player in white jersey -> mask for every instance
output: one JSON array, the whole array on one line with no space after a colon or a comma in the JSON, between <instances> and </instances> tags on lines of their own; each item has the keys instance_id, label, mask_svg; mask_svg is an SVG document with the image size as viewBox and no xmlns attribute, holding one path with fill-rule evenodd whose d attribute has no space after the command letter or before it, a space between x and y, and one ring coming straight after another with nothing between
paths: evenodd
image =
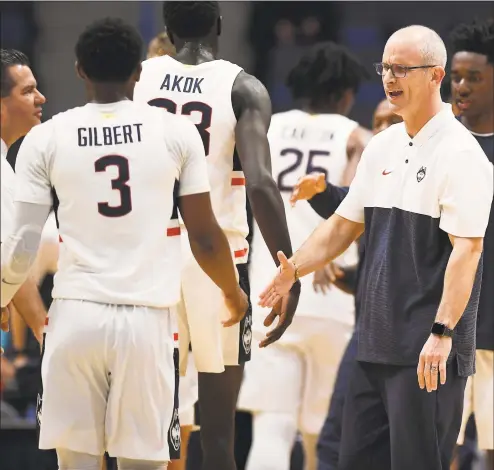
<instances>
[{"instance_id":1,"label":"player in white jersey","mask_svg":"<svg viewBox=\"0 0 494 470\"><path fill-rule=\"evenodd\" d=\"M212 212L204 151L198 132L188 120L130 100L141 70L142 41L136 30L117 19L104 19L88 27L81 35L76 46L77 72L85 82L88 104L57 115L34 129L25 138L17 159L16 221L12 234L2 246L1 306L6 305L24 280L36 254L43 227L53 204L56 208L60 239L59 268L55 276L52 305L46 322L42 371L44 393L38 415L40 422L40 448L56 448L61 470L99 470L104 451L117 458L120 470L161 470L181 451L178 412L178 341L173 310L180 297L180 253L175 243L180 233L177 218L179 206L193 251L199 264L224 293L230 314L223 326L239 323L248 308L247 297L238 284L227 240Z\"/></svg>"},{"instance_id":2,"label":"player in white jersey","mask_svg":"<svg viewBox=\"0 0 494 470\"><path fill-rule=\"evenodd\" d=\"M1 123L0 127L1 143L1 243L5 241L12 230L14 219L14 202L15 180L14 172L7 158L8 148L27 133L33 127L40 123L42 112L42 105L47 101L37 88L37 84L30 67L29 61L24 53L14 50L1 49L0 53L1 65L1 92L0 109ZM15 309L14 315L19 313L30 328L37 339L41 342L46 312L33 279L29 278L15 296L13 302ZM7 310L2 309L2 329L8 328L8 319Z\"/></svg>"},{"instance_id":3,"label":"player in white jersey","mask_svg":"<svg viewBox=\"0 0 494 470\"><path fill-rule=\"evenodd\" d=\"M170 112L187 116L195 123L202 138L207 161L213 208L218 221L228 238L242 284L248 286L247 263L249 249L246 239L248 228L246 209L246 192L273 258L278 263L276 253L283 246L292 251L285 218L282 199L270 172L270 158L267 132L271 116L271 103L264 86L254 77L247 74L237 65L217 58L218 37L221 30L219 3L208 1L173 1L164 3L164 19L168 35L178 52L174 58L168 56L151 59L143 63L143 71L134 99L165 108ZM184 259L182 291L184 302L180 317L180 362L185 364L190 340L196 366L199 372L199 400L204 469L235 470L234 449L234 415L245 362L251 358L251 315L247 316L236 330L223 331L217 326L225 308L220 292L203 274L190 255L187 241L183 239ZM299 290L298 285L269 316L266 322L271 324L279 314L280 320L277 326L260 345L265 346L278 339L290 323L298 300Z\"/></svg>"},{"instance_id":4,"label":"player in white jersey","mask_svg":"<svg viewBox=\"0 0 494 470\"><path fill-rule=\"evenodd\" d=\"M248 470L288 470L291 451L298 429L302 434L304 443L306 470L316 470L316 444L327 410L339 362L351 333L354 320L354 297L337 289L331 289L324 295L311 286L311 279L303 279L301 295L296 316L289 332L273 347L260 351L246 368L245 378L239 398L239 408L253 411L253 442L247 466ZM299 247L320 223L321 219L305 200L292 208L290 201L292 190L300 178L309 173L322 173L331 184L349 184L363 149L372 133L346 117L352 107L355 94L366 72L356 58L344 47L328 42L313 46L289 74L287 83L298 105L297 109L273 115L268 135L271 151L273 173L283 197L291 239L294 247ZM267 248L256 225L254 231L251 266L251 295L257 299L274 272L266 262ZM261 316L264 311L257 305L254 309L254 338L264 335ZM341 265L354 265L358 256L354 246L338 259Z\"/></svg>"}]
</instances>

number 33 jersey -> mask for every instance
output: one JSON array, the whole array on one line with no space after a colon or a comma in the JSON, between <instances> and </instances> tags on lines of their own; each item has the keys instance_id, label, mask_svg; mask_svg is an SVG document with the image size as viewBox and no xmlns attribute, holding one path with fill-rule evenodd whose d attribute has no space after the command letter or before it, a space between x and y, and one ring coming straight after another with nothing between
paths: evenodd
<instances>
[{"instance_id":1,"label":"number 33 jersey","mask_svg":"<svg viewBox=\"0 0 494 470\"><path fill-rule=\"evenodd\" d=\"M273 115L268 135L270 145L273 177L276 181L284 202L287 221L293 249L298 249L312 233L322 220L306 201L299 201L293 208L288 201L293 189L300 177L312 173L324 173L328 182L341 186L343 174L347 164L347 145L350 134L358 127L357 123L341 115L333 114L323 114L311 115L298 109ZM302 278L302 291L296 314L308 316L336 316L341 322L347 311L349 320L353 322L353 298L333 287L326 296L314 292L312 285L313 275ZM255 295L270 281L264 277L271 275L271 269L267 269L267 263L271 264L268 251L257 226L255 226L252 248L251 271L251 290ZM343 264L353 264L356 260L356 251L353 247L348 254L342 255L345 259L336 260Z\"/></svg>"},{"instance_id":2,"label":"number 33 jersey","mask_svg":"<svg viewBox=\"0 0 494 470\"><path fill-rule=\"evenodd\" d=\"M209 191L203 146L197 130L187 119L171 115L153 107L128 101L106 104L89 104L57 115L48 121L33 128L24 139L17 158L17 178L16 201L54 206L59 227L60 252L57 272L54 279L53 298L78 299L104 303L166 307L176 304L180 297L180 272L177 268L177 249L180 231L178 225L176 203L177 197Z\"/></svg>"},{"instance_id":3,"label":"number 33 jersey","mask_svg":"<svg viewBox=\"0 0 494 470\"><path fill-rule=\"evenodd\" d=\"M141 76L134 93L134 100L147 103L164 109L171 113L185 116L196 125L203 142L206 157L211 193L212 208L220 225L227 234L231 245L236 254L247 252L247 243L245 239L249 231L247 222L245 180L235 148L235 129L237 121L233 110L231 97L233 85L242 68L225 60L216 60L195 65L184 65L168 55L144 61ZM243 261L236 256L236 262Z\"/></svg>"}]
</instances>

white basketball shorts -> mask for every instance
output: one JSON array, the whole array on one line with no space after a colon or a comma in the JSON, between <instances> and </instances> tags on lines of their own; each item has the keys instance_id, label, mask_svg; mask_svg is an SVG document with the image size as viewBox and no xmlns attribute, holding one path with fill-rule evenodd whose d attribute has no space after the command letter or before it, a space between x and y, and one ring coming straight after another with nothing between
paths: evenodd
<instances>
[{"instance_id":1,"label":"white basketball shorts","mask_svg":"<svg viewBox=\"0 0 494 470\"><path fill-rule=\"evenodd\" d=\"M304 433L315 435L319 434L328 411L329 403L341 358L352 333L353 326L327 318L300 316L296 314L291 325L279 341L265 348L255 350L250 363L246 367L237 407L238 409L254 412L275 412L293 415L294 420L299 422L299 430ZM254 328L254 339L262 339L265 335L265 331Z\"/></svg>"},{"instance_id":2,"label":"white basketball shorts","mask_svg":"<svg viewBox=\"0 0 494 470\"><path fill-rule=\"evenodd\" d=\"M166 461L180 457L180 426L178 412L178 339L175 318L168 309L156 309L144 307L111 305L77 300L57 300L53 302L49 311L45 334L42 363L42 389L38 402L38 418L40 426L40 449L63 448L77 452L101 456L106 450L111 456L139 460Z\"/></svg>"},{"instance_id":3,"label":"white basketball shorts","mask_svg":"<svg viewBox=\"0 0 494 470\"><path fill-rule=\"evenodd\" d=\"M192 254L186 233L182 238L183 267L182 272L182 300L177 307L180 344L180 373L184 376L187 365L190 343L195 365L199 372L214 373L222 373L225 366L238 365L250 360L252 337L252 310L250 304L247 314L239 324L226 328L220 322L230 317L222 292L206 274L199 265ZM238 253L234 251L233 256L238 272L239 283L248 296L250 293L247 265L245 264L246 250Z\"/></svg>"}]
</instances>

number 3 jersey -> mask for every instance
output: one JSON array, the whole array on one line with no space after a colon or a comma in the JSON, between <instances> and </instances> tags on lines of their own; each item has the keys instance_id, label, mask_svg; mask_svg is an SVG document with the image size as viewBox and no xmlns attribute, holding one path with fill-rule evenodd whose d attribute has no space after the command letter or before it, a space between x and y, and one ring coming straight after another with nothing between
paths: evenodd
<instances>
[{"instance_id":1,"label":"number 3 jersey","mask_svg":"<svg viewBox=\"0 0 494 470\"><path fill-rule=\"evenodd\" d=\"M299 201L293 208L288 200L296 183L303 175L318 172L326 174L326 179L333 184L340 185L347 162L347 145L350 134L358 127L357 123L341 115L333 114L323 114L311 115L298 109L273 115L268 135L270 145L273 177L277 183L284 202L287 221L293 249L298 249L312 233L322 220L306 201ZM302 290L296 315L333 317L343 322L353 322L354 298L333 287L326 295L314 292L312 284L313 274L302 278ZM256 224L252 246L251 271L251 291L254 299L268 283L273 272L273 265L268 250ZM337 261L341 264L353 264L357 261L356 250L354 246Z\"/></svg>"},{"instance_id":2,"label":"number 3 jersey","mask_svg":"<svg viewBox=\"0 0 494 470\"><path fill-rule=\"evenodd\" d=\"M128 101L107 104L90 104L67 111L32 129L25 138L18 154L16 201L47 205L54 203L59 226L60 250L58 269L54 279L53 298L77 299L106 303L165 307L175 305L180 297L180 271L177 267L177 244L179 232L175 197L209 191L203 145L195 127L186 119L174 116L153 107ZM180 190L176 191L178 179Z\"/></svg>"},{"instance_id":3,"label":"number 3 jersey","mask_svg":"<svg viewBox=\"0 0 494 470\"><path fill-rule=\"evenodd\" d=\"M235 148L235 129L237 121L233 110L231 97L233 85L242 68L225 60L216 60L195 65L185 65L169 56L161 56L144 61L140 80L137 84L133 99L166 109L169 112L185 116L195 124L201 136L205 150L211 193L212 206L219 224L226 233L237 262L245 262L247 258L247 243L245 239L249 231L247 222L245 180Z\"/></svg>"}]
</instances>

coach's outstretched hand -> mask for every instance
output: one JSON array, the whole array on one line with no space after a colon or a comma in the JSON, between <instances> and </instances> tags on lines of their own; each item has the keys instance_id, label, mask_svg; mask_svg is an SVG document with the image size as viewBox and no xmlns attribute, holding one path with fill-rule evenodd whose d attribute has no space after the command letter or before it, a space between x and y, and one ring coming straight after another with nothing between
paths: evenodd
<instances>
[{"instance_id":1,"label":"coach's outstretched hand","mask_svg":"<svg viewBox=\"0 0 494 470\"><path fill-rule=\"evenodd\" d=\"M258 304L262 307L269 307L274 308L283 297L287 296L296 281L296 267L293 262L290 261L283 252L279 251L277 254L280 264L278 269L278 273L271 282L260 295Z\"/></svg>"},{"instance_id":2,"label":"coach's outstretched hand","mask_svg":"<svg viewBox=\"0 0 494 470\"><path fill-rule=\"evenodd\" d=\"M289 261L283 252L279 251L277 255L280 262L279 271L273 280L265 290L260 295L259 305L263 307L271 307L272 310L264 321L264 326L268 327L272 325L276 317L280 317L278 323L274 329L268 332L265 339L260 343L260 347L265 347L275 342L280 338L291 323L297 307L300 294L300 282L295 278L296 270L295 265Z\"/></svg>"},{"instance_id":3,"label":"coach's outstretched hand","mask_svg":"<svg viewBox=\"0 0 494 470\"><path fill-rule=\"evenodd\" d=\"M323 173L315 173L311 174L305 175L298 180L294 188L290 197L290 202L293 207L297 201L302 200L308 200L312 199L315 195L325 191L327 186L326 179L326 175Z\"/></svg>"},{"instance_id":4,"label":"coach's outstretched hand","mask_svg":"<svg viewBox=\"0 0 494 470\"><path fill-rule=\"evenodd\" d=\"M224 293L225 301L226 305L230 313L230 318L222 322L224 327L229 327L234 325L240 322L244 317L249 307L249 302L248 297L239 285L235 294L228 296Z\"/></svg>"}]
</instances>

